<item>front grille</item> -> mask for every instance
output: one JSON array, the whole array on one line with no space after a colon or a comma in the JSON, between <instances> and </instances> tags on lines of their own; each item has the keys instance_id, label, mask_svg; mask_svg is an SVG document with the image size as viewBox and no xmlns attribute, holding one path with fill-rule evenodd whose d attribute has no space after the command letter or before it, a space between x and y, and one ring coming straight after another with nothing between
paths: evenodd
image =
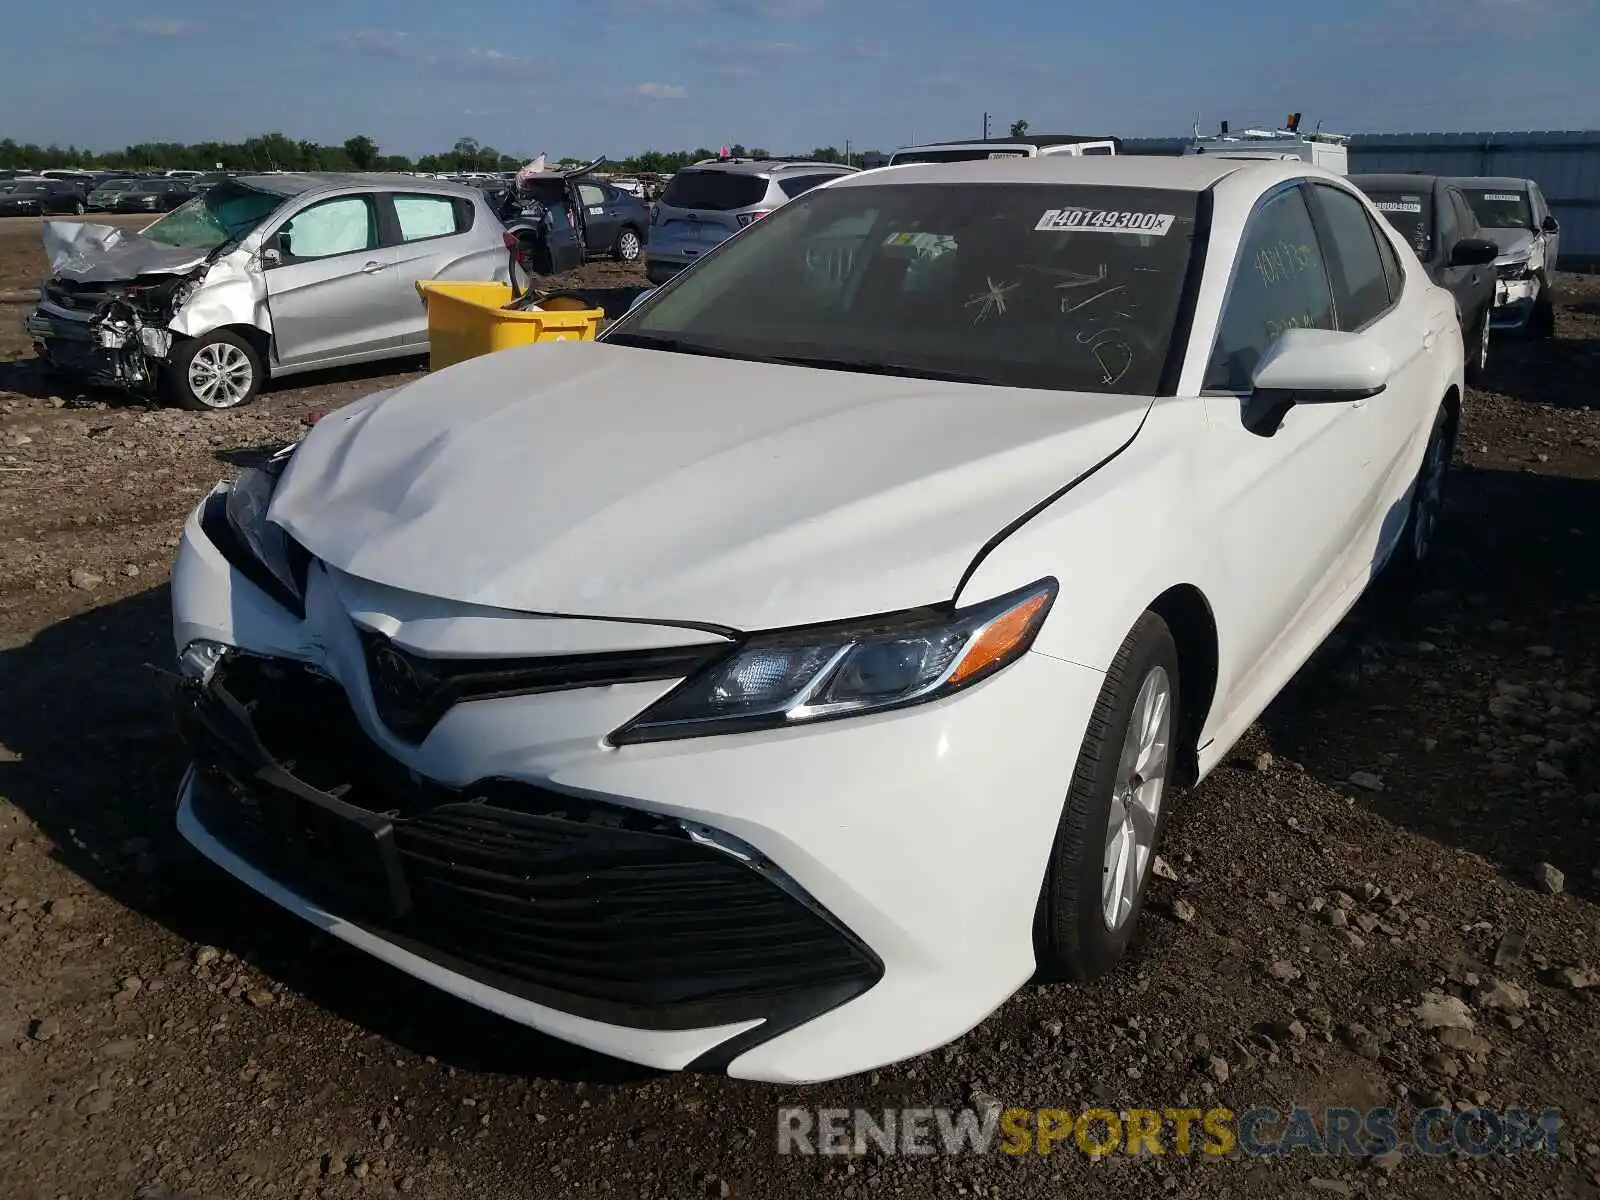
<instances>
[{"instance_id":1,"label":"front grille","mask_svg":"<svg viewBox=\"0 0 1600 1200\"><path fill-rule=\"evenodd\" d=\"M780 1014L820 1013L868 989L882 974L877 957L820 907L782 882L764 863L751 864L694 840L674 821L637 810L584 800L519 781L488 779L460 790L412 775L364 736L338 683L299 664L234 655L224 662L207 690L189 684L180 692L179 719L202 777L195 803L202 823L241 856L328 907L433 961L534 1001L597 1020L639 1028L694 1028ZM345 879L336 896L277 852L273 822L266 815L265 776L278 768L319 795L388 818L408 900L403 915L383 914L383 896L353 896Z\"/></svg>"},{"instance_id":2,"label":"front grille","mask_svg":"<svg viewBox=\"0 0 1600 1200\"><path fill-rule=\"evenodd\" d=\"M728 650L726 642L652 650L569 655L552 655L518 659L449 659L423 656L398 646L383 635L362 629L359 634L375 709L387 728L404 741L419 744L453 705L466 701L591 687L686 678Z\"/></svg>"}]
</instances>

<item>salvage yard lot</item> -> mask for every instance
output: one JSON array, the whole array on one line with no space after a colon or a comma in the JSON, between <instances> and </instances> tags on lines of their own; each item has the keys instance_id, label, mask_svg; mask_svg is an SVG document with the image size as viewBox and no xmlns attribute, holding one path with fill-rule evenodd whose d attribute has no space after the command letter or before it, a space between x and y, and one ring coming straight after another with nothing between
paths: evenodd
<instances>
[{"instance_id":1,"label":"salvage yard lot","mask_svg":"<svg viewBox=\"0 0 1600 1200\"><path fill-rule=\"evenodd\" d=\"M1420 591L1370 597L1220 770L1176 808L1141 952L1112 977L1088 988L1030 987L953 1047L867 1076L799 1089L651 1073L558 1044L462 1005L312 931L186 853L172 828L172 796L182 765L157 671L171 664L165 581L178 527L204 490L264 449L301 435L307 417L415 376L370 370L297 378L238 413L194 414L63 389L36 369L20 324L44 266L36 220L0 224L0 1138L0 1197L315 1196L523 1197L1074 1196L1584 1195L1600 1182L1600 760L1600 277L1563 276L1556 342L1496 345L1486 391L1471 394L1440 564ZM1116 1157L1092 1163L1065 1144L1046 1158L779 1158L777 1108L986 1105L1033 1107L1396 1106L1402 1121L1434 1102L1565 1111L1560 1157L1388 1162ZM1428 991L1460 996L1475 1026L1443 1039L1413 1013ZM639 277L599 264L568 284L619 289Z\"/></svg>"}]
</instances>

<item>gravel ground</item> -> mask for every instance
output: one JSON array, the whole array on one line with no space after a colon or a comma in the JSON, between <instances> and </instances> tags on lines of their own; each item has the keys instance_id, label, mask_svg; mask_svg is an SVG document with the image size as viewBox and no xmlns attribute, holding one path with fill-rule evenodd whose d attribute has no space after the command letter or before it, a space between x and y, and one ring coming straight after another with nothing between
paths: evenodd
<instances>
[{"instance_id":1,"label":"gravel ground","mask_svg":"<svg viewBox=\"0 0 1600 1200\"><path fill-rule=\"evenodd\" d=\"M1223 767L1176 810L1142 948L1114 977L1088 987L1031 986L952 1047L867 1076L806 1088L651 1073L563 1046L459 1004L311 931L188 854L172 830L172 796L182 762L153 665L169 665L166 580L177 528L200 494L256 451L297 435L308 417L410 376L372 371L294 379L238 414L197 415L60 390L35 369L19 324L43 266L36 221L0 225L0 1137L0 1195L26 1200L88 1197L446 1197L1129 1196L1539 1196L1600 1194L1600 851L1600 716L1600 278L1564 276L1556 342L1497 345L1490 390L1471 395L1442 559L1422 591L1366 600ZM1470 1160L1122 1156L782 1157L775 1152L778 1106L986 1106L1395 1106L1403 1119L1432 1102L1564 1110L1560 1155ZM638 277L598 264L569 282L625 296Z\"/></svg>"}]
</instances>

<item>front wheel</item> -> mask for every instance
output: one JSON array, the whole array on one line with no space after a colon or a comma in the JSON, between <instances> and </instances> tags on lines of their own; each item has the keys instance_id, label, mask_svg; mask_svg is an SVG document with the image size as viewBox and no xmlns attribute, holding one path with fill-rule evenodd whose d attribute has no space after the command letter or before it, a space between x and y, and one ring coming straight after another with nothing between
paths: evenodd
<instances>
[{"instance_id":1,"label":"front wheel","mask_svg":"<svg viewBox=\"0 0 1600 1200\"><path fill-rule=\"evenodd\" d=\"M1552 338L1555 333L1555 315L1553 299L1548 282L1541 278L1539 291L1536 297L1526 325L1526 334L1531 340L1546 340Z\"/></svg>"},{"instance_id":2,"label":"front wheel","mask_svg":"<svg viewBox=\"0 0 1600 1200\"><path fill-rule=\"evenodd\" d=\"M1490 310L1486 307L1469 333L1466 339L1466 351L1465 374L1467 382L1474 384L1481 383L1486 372L1489 356L1491 331L1490 324Z\"/></svg>"},{"instance_id":3,"label":"front wheel","mask_svg":"<svg viewBox=\"0 0 1600 1200\"><path fill-rule=\"evenodd\" d=\"M197 411L216 411L242 407L255 399L264 380L264 369L255 348L233 332L221 330L176 346L164 374L165 390L172 401L184 408Z\"/></svg>"},{"instance_id":4,"label":"front wheel","mask_svg":"<svg viewBox=\"0 0 1600 1200\"><path fill-rule=\"evenodd\" d=\"M614 256L618 261L630 263L637 262L643 253L643 242L638 232L630 227L625 227L619 235L614 251Z\"/></svg>"},{"instance_id":5,"label":"front wheel","mask_svg":"<svg viewBox=\"0 0 1600 1200\"><path fill-rule=\"evenodd\" d=\"M1421 467L1414 483L1409 514L1395 555L1402 576L1413 576L1421 571L1431 558L1444 508L1445 494L1453 447L1450 415L1442 405L1437 411Z\"/></svg>"},{"instance_id":6,"label":"front wheel","mask_svg":"<svg viewBox=\"0 0 1600 1200\"><path fill-rule=\"evenodd\" d=\"M1088 981L1111 971L1131 943L1167 813L1179 725L1179 671L1176 647L1169 628L1159 616L1146 611L1125 639L1106 675L1086 731L1055 838L1036 915L1035 938L1039 968L1044 977Z\"/></svg>"}]
</instances>

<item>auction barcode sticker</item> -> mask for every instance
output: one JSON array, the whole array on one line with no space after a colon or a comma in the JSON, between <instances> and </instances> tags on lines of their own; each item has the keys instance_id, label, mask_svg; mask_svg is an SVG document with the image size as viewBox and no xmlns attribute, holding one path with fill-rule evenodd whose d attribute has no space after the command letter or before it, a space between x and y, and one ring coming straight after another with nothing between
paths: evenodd
<instances>
[{"instance_id":1,"label":"auction barcode sticker","mask_svg":"<svg viewBox=\"0 0 1600 1200\"><path fill-rule=\"evenodd\" d=\"M1379 212L1408 213L1419 214L1423 211L1420 200L1408 200L1398 201L1375 201L1374 206Z\"/></svg>"},{"instance_id":2,"label":"auction barcode sticker","mask_svg":"<svg viewBox=\"0 0 1600 1200\"><path fill-rule=\"evenodd\" d=\"M1485 193L1484 200L1492 202L1509 202L1513 203L1520 202L1523 197L1517 194L1491 193Z\"/></svg>"},{"instance_id":3,"label":"auction barcode sticker","mask_svg":"<svg viewBox=\"0 0 1600 1200\"><path fill-rule=\"evenodd\" d=\"M1176 220L1173 214L1073 208L1047 210L1041 217L1035 227L1035 231L1054 231L1130 233L1165 236Z\"/></svg>"}]
</instances>

